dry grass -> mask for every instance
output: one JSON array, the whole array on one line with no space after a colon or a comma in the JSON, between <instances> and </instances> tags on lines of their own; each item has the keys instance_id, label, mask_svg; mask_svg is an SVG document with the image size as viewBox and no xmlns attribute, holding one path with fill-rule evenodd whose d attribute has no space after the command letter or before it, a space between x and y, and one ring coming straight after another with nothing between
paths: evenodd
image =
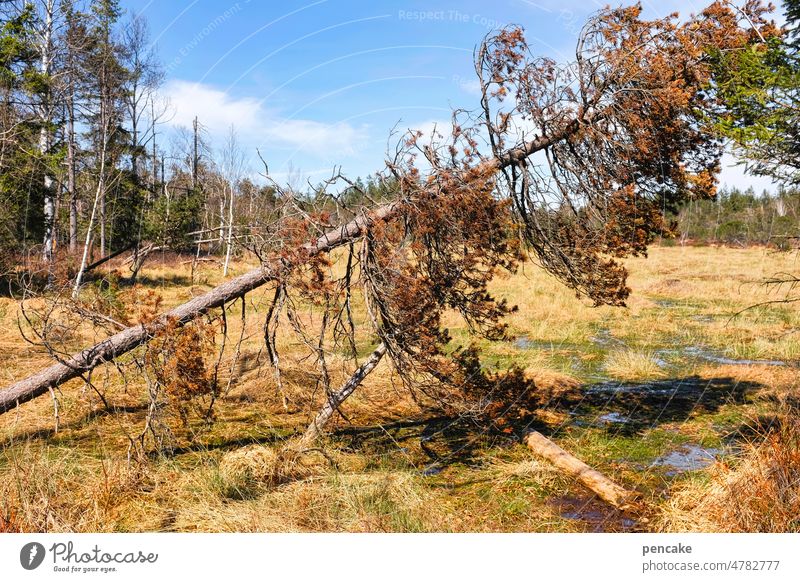
<instances>
[{"instance_id":1,"label":"dry grass","mask_svg":"<svg viewBox=\"0 0 800 582\"><path fill-rule=\"evenodd\" d=\"M448 437L435 428L429 441L422 425L406 429L380 429L397 420L424 419L432 414L415 402L383 363L346 404L346 418L337 418L332 429L376 427L370 431L335 434L322 454L290 459L279 454L305 426L323 398L318 375L304 346L288 332L278 336L278 347L284 357L284 390L292 405L286 412L263 351L263 316L272 291L264 288L248 295L245 329L239 321L239 303L228 309L229 338L245 337L236 363L230 340L222 359L221 380L231 391L216 403L217 422L188 439L179 434L175 455L154 455L128 465L129 435L138 434L144 420L144 382L129 357L120 362L125 379L111 366L95 372L92 382L119 411L107 414L95 392L78 381L67 383L59 393L61 421L58 433L54 432L52 403L45 397L0 417L0 530L53 531L572 531L586 529L580 522L563 516L551 500L576 493L573 485L531 458L525 447L477 433ZM570 450L609 474L641 488L664 489L664 477L643 470L677 438L717 441L740 428L742 414L768 412L793 398L798 382L795 368L775 366L720 365L686 358L679 350L686 346L703 346L729 358L798 360L800 306L769 306L730 317L752 303L777 297L759 281L779 271L798 271L792 255L775 255L763 249L655 248L649 258L629 261L633 294L626 309L593 308L530 264L523 273L495 281L492 291L520 307L509 319L511 333L531 340L531 348L511 342L479 342L488 368L521 367L546 396L541 401L579 401L586 384L600 375L629 380L692 375L760 386L752 401L727 404L717 410L663 422L662 428L624 439L606 428L572 426L572 411L552 406L535 411L536 420L570 441ZM762 479L766 488L771 467L766 442L759 436L741 462L665 483L676 489L660 527L666 529L716 530L728 519L703 508L730 503L723 491L737 489L741 507L736 528L790 528L787 502L781 501L772 517L757 521L758 514L772 511L767 501L788 489L774 488L748 498L747 480ZM165 310L205 291L221 280L219 266L205 262L192 283L188 265L155 261L144 270L143 287L161 294ZM46 353L19 340L16 302L0 297L0 384L21 378L50 361ZM66 343L74 350L104 336L84 325ZM329 360L333 384L341 382L352 365L337 352ZM463 324L453 315L445 323L458 343L468 341ZM654 362L664 349L677 351L666 371ZM435 454L442 456L441 473L425 476ZM136 294L124 289L120 298L136 313ZM365 332L357 337L359 350L368 351L374 339ZM301 310L307 324L319 324L311 310ZM366 317L362 306L355 303L356 318ZM236 274L251 266L238 264Z\"/></svg>"},{"instance_id":2,"label":"dry grass","mask_svg":"<svg viewBox=\"0 0 800 582\"><path fill-rule=\"evenodd\" d=\"M716 463L706 480L689 481L677 488L669 502L664 505L657 526L662 531L727 532L800 532L800 422L796 410L775 419L775 425L769 431L752 439L739 454L723 463Z\"/></svg>"},{"instance_id":3,"label":"dry grass","mask_svg":"<svg viewBox=\"0 0 800 582\"><path fill-rule=\"evenodd\" d=\"M264 492L250 499L232 501L210 493L196 499L196 503L188 504L181 508L174 523L176 529L184 531L279 532L316 531L425 531L429 528L446 529L434 520L435 504L430 493L419 482L420 478L404 472L385 472L376 474L336 474L320 477L316 480L295 481L280 488Z\"/></svg>"},{"instance_id":4,"label":"dry grass","mask_svg":"<svg viewBox=\"0 0 800 582\"><path fill-rule=\"evenodd\" d=\"M47 447L37 448L28 443L16 450L0 480L0 513L14 516L11 525L15 530L43 532L113 531L120 518L120 510L133 492L144 484L140 468L128 464L122 459L114 461L101 461L70 451Z\"/></svg>"},{"instance_id":5,"label":"dry grass","mask_svg":"<svg viewBox=\"0 0 800 582\"><path fill-rule=\"evenodd\" d=\"M245 495L252 487L262 484L268 485L278 482L280 457L275 449L258 445L251 445L233 451L224 455L219 465L219 474L224 488L232 494Z\"/></svg>"},{"instance_id":6,"label":"dry grass","mask_svg":"<svg viewBox=\"0 0 800 582\"><path fill-rule=\"evenodd\" d=\"M666 377L666 372L659 364L654 354L646 352L640 352L626 349L624 350L617 350L609 353L605 360L604 368L609 375L613 378L626 381L648 380Z\"/></svg>"}]
</instances>

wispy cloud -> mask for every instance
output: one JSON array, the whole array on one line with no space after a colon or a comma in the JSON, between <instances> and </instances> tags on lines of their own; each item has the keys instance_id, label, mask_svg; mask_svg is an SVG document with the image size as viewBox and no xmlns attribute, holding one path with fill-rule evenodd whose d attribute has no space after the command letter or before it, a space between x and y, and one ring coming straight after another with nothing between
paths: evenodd
<instances>
[{"instance_id":1,"label":"wispy cloud","mask_svg":"<svg viewBox=\"0 0 800 582\"><path fill-rule=\"evenodd\" d=\"M164 93L168 98L175 113L170 122L173 126L190 127L195 115L211 135L225 135L232 124L245 144L267 144L272 148L292 150L299 154L327 158L333 151L340 155L353 155L365 140L366 126L356 126L346 123L327 123L315 120L284 117L278 112L267 108L255 97L235 97L213 86L181 80L171 80L164 88Z\"/></svg>"}]
</instances>

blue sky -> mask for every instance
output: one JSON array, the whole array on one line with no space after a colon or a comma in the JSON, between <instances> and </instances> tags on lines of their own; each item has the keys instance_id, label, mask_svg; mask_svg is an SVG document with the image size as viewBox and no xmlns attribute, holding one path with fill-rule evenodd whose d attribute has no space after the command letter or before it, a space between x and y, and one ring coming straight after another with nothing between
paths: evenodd
<instances>
[{"instance_id":1,"label":"blue sky","mask_svg":"<svg viewBox=\"0 0 800 582\"><path fill-rule=\"evenodd\" d=\"M446 123L453 108L474 109L478 104L472 64L473 49L489 31L511 22L524 26L533 51L566 61L573 52L577 32L587 16L606 3L591 0L397 1L351 2L343 0L285 0L280 2L251 0L122 0L128 12L143 15L149 23L151 36L167 72L163 92L171 103L170 127L188 126L196 114L217 147L233 123L253 172L261 169L254 150L258 147L276 179L285 179L289 173L316 181L338 166L349 176L365 175L382 168L392 130L429 129L436 123ZM643 1L647 16L663 16L676 10L684 14L698 11L705 4L689 0ZM740 169L725 167L722 178L725 183L769 188L769 180L746 178Z\"/></svg>"}]
</instances>

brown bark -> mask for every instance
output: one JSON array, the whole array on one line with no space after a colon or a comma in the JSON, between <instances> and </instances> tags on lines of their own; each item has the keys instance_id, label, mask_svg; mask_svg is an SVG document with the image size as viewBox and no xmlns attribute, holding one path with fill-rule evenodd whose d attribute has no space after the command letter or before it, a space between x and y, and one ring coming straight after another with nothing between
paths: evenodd
<instances>
[{"instance_id":1,"label":"brown bark","mask_svg":"<svg viewBox=\"0 0 800 582\"><path fill-rule=\"evenodd\" d=\"M324 428L344 401L350 396L361 383L375 368L386 353L386 347L382 342L370 356L337 391L330 394L325 404L309 425L298 443L297 448L304 449L313 444L321 435Z\"/></svg>"},{"instance_id":2,"label":"brown bark","mask_svg":"<svg viewBox=\"0 0 800 582\"><path fill-rule=\"evenodd\" d=\"M629 509L636 497L636 493L625 489L618 485L602 474L584 463L536 431L532 431L525 438L526 445L536 454L548 460L561 471L569 476L574 478L605 501L619 509Z\"/></svg>"},{"instance_id":3,"label":"brown bark","mask_svg":"<svg viewBox=\"0 0 800 582\"><path fill-rule=\"evenodd\" d=\"M7 412L16 406L46 393L51 389L83 374L106 362L111 361L150 340L154 333L162 329L172 320L182 326L212 309L223 305L276 278L282 270L296 267L312 256L329 251L358 238L370 222L387 221L395 218L401 206L397 201L382 206L326 233L313 243L304 246L293 261L273 260L252 271L226 282L206 293L163 314L146 326L141 325L128 328L109 338L8 387L0 392L0 414ZM500 157L488 159L475 169L476 175L486 172L495 172L517 163L536 152L561 140L578 130L581 122L589 122L591 113L581 112L578 119L566 124L558 131L548 136L543 136L508 151Z\"/></svg>"}]
</instances>

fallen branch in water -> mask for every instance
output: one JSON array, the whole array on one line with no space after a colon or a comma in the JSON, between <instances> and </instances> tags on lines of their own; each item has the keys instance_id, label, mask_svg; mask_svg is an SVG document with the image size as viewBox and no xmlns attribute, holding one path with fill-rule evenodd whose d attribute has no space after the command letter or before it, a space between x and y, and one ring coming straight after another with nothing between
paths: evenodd
<instances>
[{"instance_id":1,"label":"fallen branch in water","mask_svg":"<svg viewBox=\"0 0 800 582\"><path fill-rule=\"evenodd\" d=\"M525 444L536 454L549 461L558 469L569 476L574 478L606 502L621 510L630 509L637 496L636 492L627 490L612 481L604 475L586 464L557 445L552 441L536 431L531 431L524 439Z\"/></svg>"}]
</instances>

